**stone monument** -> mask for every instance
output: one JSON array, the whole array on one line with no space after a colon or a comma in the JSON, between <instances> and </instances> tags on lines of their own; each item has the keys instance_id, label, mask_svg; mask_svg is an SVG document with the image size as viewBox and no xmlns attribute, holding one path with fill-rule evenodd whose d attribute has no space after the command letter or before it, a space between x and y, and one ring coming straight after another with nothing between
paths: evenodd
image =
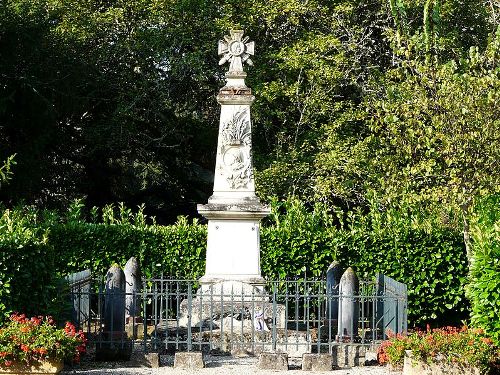
<instances>
[{"instance_id":1,"label":"stone monument","mask_svg":"<svg viewBox=\"0 0 500 375\"><path fill-rule=\"evenodd\" d=\"M270 213L269 207L262 205L255 193L252 156L251 117L250 108L255 98L245 83L246 74L243 69L243 64L254 65L250 58L254 53L254 42L250 42L242 30L231 30L230 35L219 41L218 52L221 56L220 65L230 62L229 71L225 73L226 85L220 89L217 100L221 107L213 193L206 204L197 206L198 212L208 219L208 232L205 275L199 280L203 291L230 293L236 294L262 292L265 281L261 275L260 262L260 220Z\"/></svg>"},{"instance_id":2,"label":"stone monument","mask_svg":"<svg viewBox=\"0 0 500 375\"><path fill-rule=\"evenodd\" d=\"M225 75L227 84L220 89L217 100L221 106L213 194L205 205L198 205L198 212L208 219L208 231L205 274L199 281L201 286L190 304L188 299L181 302L179 325L184 327L189 325L201 327L205 325L222 326L224 321L238 316L245 330L264 332L269 329L270 317L276 316L275 323L278 328L284 328L285 320L284 305L273 306L264 287L265 281L261 274L260 261L260 220L270 213L269 207L262 204L255 193L252 156L251 119L250 108L255 98L245 83L246 74L243 70L243 64L253 64L250 58L254 53L254 42L249 42L242 30L231 30L230 35L219 41L218 52L222 57L219 64L230 63L229 70Z\"/></svg>"},{"instance_id":3,"label":"stone monument","mask_svg":"<svg viewBox=\"0 0 500 375\"><path fill-rule=\"evenodd\" d=\"M129 360L132 352L132 343L125 331L125 274L118 264L114 264L109 269L106 275L103 316L103 330L100 338L96 344L95 359L98 361Z\"/></svg>"},{"instance_id":4,"label":"stone monument","mask_svg":"<svg viewBox=\"0 0 500 375\"><path fill-rule=\"evenodd\" d=\"M338 323L338 330L339 340L346 342L346 340L357 338L358 333L359 313L359 280L354 270L350 266L341 277L339 285L339 300Z\"/></svg>"},{"instance_id":5,"label":"stone monument","mask_svg":"<svg viewBox=\"0 0 500 375\"><path fill-rule=\"evenodd\" d=\"M125 319L127 324L132 320L140 319L141 317L140 301L141 293L141 273L138 261L135 257L131 257L127 262L124 268L125 284Z\"/></svg>"}]
</instances>

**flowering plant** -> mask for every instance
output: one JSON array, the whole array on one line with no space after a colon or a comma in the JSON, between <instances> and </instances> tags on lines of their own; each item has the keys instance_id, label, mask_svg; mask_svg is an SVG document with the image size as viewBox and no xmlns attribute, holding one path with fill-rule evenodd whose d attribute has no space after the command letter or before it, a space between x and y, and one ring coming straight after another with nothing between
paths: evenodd
<instances>
[{"instance_id":1,"label":"flowering plant","mask_svg":"<svg viewBox=\"0 0 500 375\"><path fill-rule=\"evenodd\" d=\"M416 331L408 335L405 335L388 333L389 340L383 342L379 348L378 355L379 362L383 364L389 363L397 367L402 367L406 350L411 350L413 358L423 361L427 363L442 361L450 363L456 363L460 365L476 367L480 369L482 373L487 373L490 368L498 363L499 357L499 348L495 346L492 339L485 335L484 331L480 329L470 329L465 326L461 328L451 327L431 329L427 326L427 331Z\"/></svg>"},{"instance_id":2,"label":"flowering plant","mask_svg":"<svg viewBox=\"0 0 500 375\"><path fill-rule=\"evenodd\" d=\"M21 363L27 365L31 365L39 361L50 360L62 361L65 360L79 361L80 354L85 352L85 344L86 340L82 331L76 331L75 326L68 322L63 329L58 329L50 316L46 317L40 316L28 319L24 314L13 314L4 326L0 327L0 366L10 367L15 363Z\"/></svg>"}]
</instances>

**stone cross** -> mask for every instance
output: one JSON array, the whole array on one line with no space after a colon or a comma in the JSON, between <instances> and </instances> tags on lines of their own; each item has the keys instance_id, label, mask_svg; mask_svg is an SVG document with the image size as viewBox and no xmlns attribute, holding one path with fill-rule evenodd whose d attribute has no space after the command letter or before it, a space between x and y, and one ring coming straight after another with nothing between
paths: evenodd
<instances>
[{"instance_id":1,"label":"stone cross","mask_svg":"<svg viewBox=\"0 0 500 375\"><path fill-rule=\"evenodd\" d=\"M230 36L224 36L224 40L220 40L218 46L218 54L222 56L221 60L219 61L219 65L222 65L229 61L230 62L229 73L243 73L243 63L246 63L252 67L253 63L249 56L254 55L255 42L248 42L249 37L243 37L243 30L230 30Z\"/></svg>"}]
</instances>

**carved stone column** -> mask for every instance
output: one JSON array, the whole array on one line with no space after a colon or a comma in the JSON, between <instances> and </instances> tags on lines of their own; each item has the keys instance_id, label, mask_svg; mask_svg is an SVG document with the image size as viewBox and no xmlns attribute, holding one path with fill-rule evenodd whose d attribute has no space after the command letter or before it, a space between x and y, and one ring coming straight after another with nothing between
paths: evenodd
<instances>
[{"instance_id":1,"label":"carved stone column","mask_svg":"<svg viewBox=\"0 0 500 375\"><path fill-rule=\"evenodd\" d=\"M243 38L243 30L231 30L230 36L226 36L224 41L219 41L219 53L222 57L220 65L230 61L230 68L226 74L227 84L220 90L217 99L221 106L221 110L213 193L206 205L198 205L198 212L209 220L205 274L200 280L204 289L210 287L223 288L224 293L231 292L238 293L251 291L253 286L261 290L265 280L261 277L260 260L260 220L270 213L269 207L262 205L255 194L252 155L251 119L250 108L255 98L245 83L246 74L243 70L243 62L252 65L250 55L254 55L254 42L248 42L248 37Z\"/></svg>"}]
</instances>

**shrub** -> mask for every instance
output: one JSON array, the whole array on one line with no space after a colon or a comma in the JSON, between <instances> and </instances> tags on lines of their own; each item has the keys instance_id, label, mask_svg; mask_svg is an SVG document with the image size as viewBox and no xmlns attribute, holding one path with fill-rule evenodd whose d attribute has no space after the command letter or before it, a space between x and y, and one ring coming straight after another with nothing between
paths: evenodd
<instances>
[{"instance_id":1,"label":"shrub","mask_svg":"<svg viewBox=\"0 0 500 375\"><path fill-rule=\"evenodd\" d=\"M137 258L141 265L144 274L147 278L162 273L166 276L191 279L197 279L203 275L206 249L206 226L199 224L196 220L190 223L186 218L181 217L174 225L162 226L154 224L150 225L138 225L129 222L117 223L102 223L70 222L53 226L49 235L49 240L53 244L55 252L60 255L56 262L56 271L65 274L88 268L96 275L103 275L112 264L117 263L123 266L129 258L133 256Z\"/></svg>"},{"instance_id":2,"label":"shrub","mask_svg":"<svg viewBox=\"0 0 500 375\"><path fill-rule=\"evenodd\" d=\"M500 212L498 208L500 207L500 196L494 196L482 202L477 209L477 215L471 228L473 243L473 259L471 264L470 283L467 293L471 301L471 322L473 326L482 328L494 339L497 344L500 344Z\"/></svg>"},{"instance_id":3,"label":"shrub","mask_svg":"<svg viewBox=\"0 0 500 375\"><path fill-rule=\"evenodd\" d=\"M413 226L411 216L392 211L381 212L375 208L369 213L352 212L345 218L339 213L334 213L322 204L309 208L295 198L284 202L272 201L272 214L264 221L261 231L261 263L263 276L270 279L323 275L331 262L336 259L346 268L353 265L360 277L365 278L380 272L408 285L409 319L416 325L431 320L446 322L461 320L466 309L463 291L467 270L467 264L460 234L438 226L428 230ZM36 232L36 239L42 238L40 253L44 253L46 266L40 271L42 275L66 274L88 268L95 274L104 274L112 263L124 265L128 258L135 256L139 261L146 277L162 273L167 276L196 279L204 274L207 227L195 220L191 222L181 217L174 225L161 226L146 218L141 209L135 213L122 205L90 210L89 219L84 218L82 203L76 202L65 216L56 218L40 212L36 215L30 213L29 225L23 222L26 211L17 211L20 228L27 228L25 233L19 228L19 234ZM15 241L5 242L3 249L21 258L25 252L18 249ZM6 276L11 280L16 270L9 268ZM24 263L37 271L38 264L31 265L32 258ZM17 304L10 304L10 310L22 310ZM0 285L0 293L6 288Z\"/></svg>"},{"instance_id":4,"label":"shrub","mask_svg":"<svg viewBox=\"0 0 500 375\"><path fill-rule=\"evenodd\" d=\"M408 307L409 319L412 324L421 325L431 321L441 325L450 324L454 325L467 318L468 306L464 291L467 279L468 265L462 235L458 232L437 224L430 229L421 227L413 223L412 213L392 210L381 211L373 207L370 213L352 212L332 243L332 249L340 263L354 265L359 275L373 275L378 272L386 275L406 284L408 288Z\"/></svg>"},{"instance_id":5,"label":"shrub","mask_svg":"<svg viewBox=\"0 0 500 375\"><path fill-rule=\"evenodd\" d=\"M411 350L414 359L423 361L427 363L436 362L440 362L455 363L464 366L476 367L480 369L482 374L488 373L491 368L495 366L499 359L499 349L490 337L485 334L483 330L477 329L470 329L464 326L460 329L453 327L448 327L433 329L426 332L420 331L413 332L407 336L401 335L392 335L388 341L383 342L379 348L378 357L381 363L389 363L396 367L402 367L405 353L406 350Z\"/></svg>"},{"instance_id":6,"label":"shrub","mask_svg":"<svg viewBox=\"0 0 500 375\"><path fill-rule=\"evenodd\" d=\"M308 275L318 276L324 274L331 260L338 260L344 268L353 266L360 277L374 276L378 271L408 285L409 319L414 324L422 324L428 321L436 321L447 324L459 322L467 316L467 305L463 289L466 282L467 270L467 260L461 234L441 225L435 225L425 228L414 224L415 218L412 211L380 210L374 205L368 214L353 210L345 217L339 212L333 214L324 206L318 204L308 210L302 202L295 200L289 200L284 202L273 202L273 211L261 233L262 270L266 277L275 278Z\"/></svg>"},{"instance_id":7,"label":"shrub","mask_svg":"<svg viewBox=\"0 0 500 375\"><path fill-rule=\"evenodd\" d=\"M4 210L0 219L0 322L15 310L24 311L29 314L54 313L61 307L61 302L58 298L59 279L55 271L55 262L56 254L53 246L48 237L49 232L47 228L51 226L52 221L49 216L45 216L40 212L29 209L18 209L16 210Z\"/></svg>"},{"instance_id":8,"label":"shrub","mask_svg":"<svg viewBox=\"0 0 500 375\"><path fill-rule=\"evenodd\" d=\"M63 329L57 329L55 324L52 318L40 316L29 319L23 314L13 314L10 319L0 330L0 365L9 367L15 364L31 365L39 361L49 360L54 361L62 361L66 360L79 361L81 353L85 351L85 339L82 331L77 332L72 324L68 322Z\"/></svg>"}]
</instances>

